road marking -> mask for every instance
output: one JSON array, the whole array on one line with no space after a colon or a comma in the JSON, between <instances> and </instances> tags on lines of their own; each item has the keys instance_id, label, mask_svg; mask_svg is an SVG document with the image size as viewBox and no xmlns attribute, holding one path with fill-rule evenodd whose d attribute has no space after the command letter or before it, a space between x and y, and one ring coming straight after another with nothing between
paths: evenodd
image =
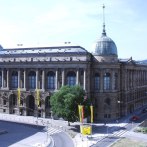
<instances>
[{"instance_id":1,"label":"road marking","mask_svg":"<svg viewBox=\"0 0 147 147\"><path fill-rule=\"evenodd\" d=\"M63 131L59 130L58 130L54 128L49 127L51 128L48 128L48 131L49 135L57 134Z\"/></svg>"}]
</instances>

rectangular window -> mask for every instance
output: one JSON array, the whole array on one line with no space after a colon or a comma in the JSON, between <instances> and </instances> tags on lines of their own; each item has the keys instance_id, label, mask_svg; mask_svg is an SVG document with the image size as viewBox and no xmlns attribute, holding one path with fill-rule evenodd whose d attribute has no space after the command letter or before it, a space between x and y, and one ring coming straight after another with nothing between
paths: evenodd
<instances>
[{"instance_id":1,"label":"rectangular window","mask_svg":"<svg viewBox=\"0 0 147 147\"><path fill-rule=\"evenodd\" d=\"M111 114L108 114L108 118L111 118Z\"/></svg>"},{"instance_id":2,"label":"rectangular window","mask_svg":"<svg viewBox=\"0 0 147 147\"><path fill-rule=\"evenodd\" d=\"M104 118L107 118L107 114L104 114Z\"/></svg>"},{"instance_id":3,"label":"rectangular window","mask_svg":"<svg viewBox=\"0 0 147 147\"><path fill-rule=\"evenodd\" d=\"M114 89L117 90L118 88L118 77L117 73L115 73L114 80Z\"/></svg>"},{"instance_id":4,"label":"rectangular window","mask_svg":"<svg viewBox=\"0 0 147 147\"><path fill-rule=\"evenodd\" d=\"M111 118L111 114L104 114L104 118Z\"/></svg>"}]
</instances>

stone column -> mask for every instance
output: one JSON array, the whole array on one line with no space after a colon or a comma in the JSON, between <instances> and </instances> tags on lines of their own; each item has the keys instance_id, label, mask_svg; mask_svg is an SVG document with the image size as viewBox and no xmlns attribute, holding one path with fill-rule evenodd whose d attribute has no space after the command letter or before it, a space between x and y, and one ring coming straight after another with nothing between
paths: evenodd
<instances>
[{"instance_id":1,"label":"stone column","mask_svg":"<svg viewBox=\"0 0 147 147\"><path fill-rule=\"evenodd\" d=\"M38 68L36 71L36 89L38 89Z\"/></svg>"},{"instance_id":2,"label":"stone column","mask_svg":"<svg viewBox=\"0 0 147 147\"><path fill-rule=\"evenodd\" d=\"M65 84L65 72L63 68L62 73L62 86L66 85Z\"/></svg>"},{"instance_id":3,"label":"stone column","mask_svg":"<svg viewBox=\"0 0 147 147\"><path fill-rule=\"evenodd\" d=\"M42 74L42 89L44 92L45 88L45 71L43 69Z\"/></svg>"},{"instance_id":4,"label":"stone column","mask_svg":"<svg viewBox=\"0 0 147 147\"><path fill-rule=\"evenodd\" d=\"M111 90L115 90L115 71L112 71L111 74L110 87Z\"/></svg>"},{"instance_id":5,"label":"stone column","mask_svg":"<svg viewBox=\"0 0 147 147\"><path fill-rule=\"evenodd\" d=\"M132 70L132 87L134 87L134 70Z\"/></svg>"},{"instance_id":6,"label":"stone column","mask_svg":"<svg viewBox=\"0 0 147 147\"><path fill-rule=\"evenodd\" d=\"M79 83L79 69L77 69L76 76L76 85L80 84Z\"/></svg>"},{"instance_id":7,"label":"stone column","mask_svg":"<svg viewBox=\"0 0 147 147\"><path fill-rule=\"evenodd\" d=\"M24 69L24 89L26 89L26 69Z\"/></svg>"},{"instance_id":8,"label":"stone column","mask_svg":"<svg viewBox=\"0 0 147 147\"><path fill-rule=\"evenodd\" d=\"M143 82L144 82L143 79L143 69L142 71L142 76L141 74L142 80L142 87L144 85Z\"/></svg>"},{"instance_id":9,"label":"stone column","mask_svg":"<svg viewBox=\"0 0 147 147\"><path fill-rule=\"evenodd\" d=\"M56 91L58 88L58 68L56 71L56 75L55 86Z\"/></svg>"},{"instance_id":10,"label":"stone column","mask_svg":"<svg viewBox=\"0 0 147 147\"><path fill-rule=\"evenodd\" d=\"M22 88L20 86L20 69L18 72L18 88Z\"/></svg>"},{"instance_id":11,"label":"stone column","mask_svg":"<svg viewBox=\"0 0 147 147\"><path fill-rule=\"evenodd\" d=\"M83 90L87 91L86 90L86 70L84 68L84 74L83 79L84 77L83 82Z\"/></svg>"},{"instance_id":12,"label":"stone column","mask_svg":"<svg viewBox=\"0 0 147 147\"><path fill-rule=\"evenodd\" d=\"M126 84L127 86L127 90L129 90L129 82L130 84L129 79L129 70L127 68L127 77L126 75L127 80Z\"/></svg>"},{"instance_id":13,"label":"stone column","mask_svg":"<svg viewBox=\"0 0 147 147\"><path fill-rule=\"evenodd\" d=\"M9 89L9 69L7 69L7 89Z\"/></svg>"},{"instance_id":14,"label":"stone column","mask_svg":"<svg viewBox=\"0 0 147 147\"><path fill-rule=\"evenodd\" d=\"M128 81L127 83L128 87L128 91L130 88L131 83L130 76L130 70L128 68Z\"/></svg>"},{"instance_id":15,"label":"stone column","mask_svg":"<svg viewBox=\"0 0 147 147\"><path fill-rule=\"evenodd\" d=\"M4 88L4 69L2 69L2 88Z\"/></svg>"}]
</instances>

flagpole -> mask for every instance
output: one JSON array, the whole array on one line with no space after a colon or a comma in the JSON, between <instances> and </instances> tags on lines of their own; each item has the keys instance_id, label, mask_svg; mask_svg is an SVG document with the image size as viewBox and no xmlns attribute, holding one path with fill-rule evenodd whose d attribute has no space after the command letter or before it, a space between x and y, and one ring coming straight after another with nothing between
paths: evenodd
<instances>
[{"instance_id":1,"label":"flagpole","mask_svg":"<svg viewBox=\"0 0 147 147\"><path fill-rule=\"evenodd\" d=\"M17 91L17 106L18 104L17 109L17 114L20 115L20 98L21 100L20 96L21 92L20 93L20 88L18 88Z\"/></svg>"},{"instance_id":2,"label":"flagpole","mask_svg":"<svg viewBox=\"0 0 147 147\"><path fill-rule=\"evenodd\" d=\"M90 107L91 115L91 138L92 136L92 129L93 117L93 107L92 103Z\"/></svg>"}]
</instances>

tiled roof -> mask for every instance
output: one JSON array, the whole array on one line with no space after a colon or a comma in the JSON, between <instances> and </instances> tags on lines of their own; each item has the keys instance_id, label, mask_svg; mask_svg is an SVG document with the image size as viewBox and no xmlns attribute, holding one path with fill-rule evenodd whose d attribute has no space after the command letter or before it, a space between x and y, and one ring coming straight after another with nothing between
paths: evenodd
<instances>
[{"instance_id":1,"label":"tiled roof","mask_svg":"<svg viewBox=\"0 0 147 147\"><path fill-rule=\"evenodd\" d=\"M64 45L66 46L61 46L45 47L24 47L14 48L4 49L0 50L0 55L11 55L26 54L38 54L53 53L84 53L82 54L87 53L87 50L80 46L70 46Z\"/></svg>"}]
</instances>

